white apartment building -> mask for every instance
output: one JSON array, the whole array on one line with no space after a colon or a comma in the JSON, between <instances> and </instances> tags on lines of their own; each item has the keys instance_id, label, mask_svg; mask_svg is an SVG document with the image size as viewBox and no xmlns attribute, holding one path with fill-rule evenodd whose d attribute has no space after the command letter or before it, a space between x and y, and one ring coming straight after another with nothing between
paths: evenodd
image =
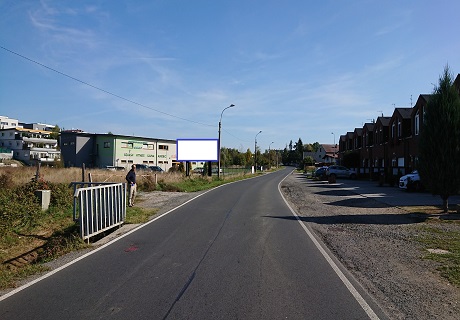
<instances>
[{"instance_id":1,"label":"white apartment building","mask_svg":"<svg viewBox=\"0 0 460 320\"><path fill-rule=\"evenodd\" d=\"M19 123L18 120L9 118L9 117L0 115L0 129L4 129L15 128L19 127Z\"/></svg>"},{"instance_id":2,"label":"white apartment building","mask_svg":"<svg viewBox=\"0 0 460 320\"><path fill-rule=\"evenodd\" d=\"M0 129L0 148L7 153L12 152L13 159L21 161L28 165L32 165L39 161L45 164L51 164L60 159L60 152L57 148L57 139L53 139L51 135L52 132L43 130L26 129L21 127L15 127L17 128Z\"/></svg>"}]
</instances>

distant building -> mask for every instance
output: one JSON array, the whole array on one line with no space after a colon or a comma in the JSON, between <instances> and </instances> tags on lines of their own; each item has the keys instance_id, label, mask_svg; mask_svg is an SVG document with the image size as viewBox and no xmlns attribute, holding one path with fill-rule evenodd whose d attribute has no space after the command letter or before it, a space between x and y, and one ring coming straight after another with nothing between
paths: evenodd
<instances>
[{"instance_id":1,"label":"distant building","mask_svg":"<svg viewBox=\"0 0 460 320\"><path fill-rule=\"evenodd\" d=\"M149 166L158 166L167 171L176 163L176 140L155 139L143 137L137 137L120 135L87 133L78 130L61 131L60 138L60 144L64 165L67 167L81 167L84 163L86 167L100 168L115 167L122 167L127 169L133 164L143 164Z\"/></svg>"},{"instance_id":2,"label":"distant building","mask_svg":"<svg viewBox=\"0 0 460 320\"><path fill-rule=\"evenodd\" d=\"M27 129L20 127L15 127L17 128L0 129L0 149L2 154L12 154L12 158L24 162L25 164L32 165L39 161L45 164L51 164L60 160L60 152L57 148L57 139L53 139L50 131Z\"/></svg>"},{"instance_id":3,"label":"distant building","mask_svg":"<svg viewBox=\"0 0 460 320\"><path fill-rule=\"evenodd\" d=\"M309 156L313 158L315 164L336 164L338 150L339 150L337 145L329 144L321 144L316 152L304 152L303 155L303 159L304 159Z\"/></svg>"},{"instance_id":4,"label":"distant building","mask_svg":"<svg viewBox=\"0 0 460 320\"><path fill-rule=\"evenodd\" d=\"M19 127L19 123L18 120L9 118L9 117L0 115L0 129L6 129Z\"/></svg>"},{"instance_id":5,"label":"distant building","mask_svg":"<svg viewBox=\"0 0 460 320\"><path fill-rule=\"evenodd\" d=\"M29 129L47 131L53 131L53 130L55 127L55 125L46 124L40 123L25 123L19 122L19 126Z\"/></svg>"}]
</instances>

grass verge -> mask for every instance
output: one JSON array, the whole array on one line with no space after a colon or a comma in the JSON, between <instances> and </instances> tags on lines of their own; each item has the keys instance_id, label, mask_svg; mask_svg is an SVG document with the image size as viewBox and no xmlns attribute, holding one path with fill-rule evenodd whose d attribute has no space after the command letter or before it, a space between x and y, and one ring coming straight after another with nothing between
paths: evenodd
<instances>
[{"instance_id":1,"label":"grass verge","mask_svg":"<svg viewBox=\"0 0 460 320\"><path fill-rule=\"evenodd\" d=\"M158 209L150 209L139 207L128 207L127 210L125 223L128 224L141 224L146 222L154 215L158 212Z\"/></svg>"},{"instance_id":2,"label":"grass verge","mask_svg":"<svg viewBox=\"0 0 460 320\"><path fill-rule=\"evenodd\" d=\"M441 276L448 280L453 285L460 287L460 221L450 217L455 217L452 215L444 215L439 218L429 218L426 223L419 226L419 233L416 239L422 246L425 253L423 257L425 259L429 259L437 262L438 264L437 270L439 271Z\"/></svg>"}]
</instances>

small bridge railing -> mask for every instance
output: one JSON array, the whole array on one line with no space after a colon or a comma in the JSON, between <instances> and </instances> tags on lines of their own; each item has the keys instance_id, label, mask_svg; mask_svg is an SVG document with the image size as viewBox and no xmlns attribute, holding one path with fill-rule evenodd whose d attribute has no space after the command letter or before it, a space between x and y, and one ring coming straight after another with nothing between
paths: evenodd
<instances>
[{"instance_id":1,"label":"small bridge railing","mask_svg":"<svg viewBox=\"0 0 460 320\"><path fill-rule=\"evenodd\" d=\"M74 202L73 215L74 221L79 221L80 236L85 240L91 237L120 225L124 223L126 216L126 183L103 183L81 182L72 182L74 190Z\"/></svg>"}]
</instances>

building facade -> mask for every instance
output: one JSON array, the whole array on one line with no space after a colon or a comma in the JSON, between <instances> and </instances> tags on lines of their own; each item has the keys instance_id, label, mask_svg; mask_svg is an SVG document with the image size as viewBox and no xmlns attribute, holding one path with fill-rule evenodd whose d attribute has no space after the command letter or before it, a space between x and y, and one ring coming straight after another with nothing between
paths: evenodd
<instances>
[{"instance_id":1,"label":"building facade","mask_svg":"<svg viewBox=\"0 0 460 320\"><path fill-rule=\"evenodd\" d=\"M391 117L378 117L376 121L371 124L367 123L361 128L355 128L353 132L349 132L340 136L339 143L339 163L349 167L355 169L361 177L368 177L372 179L376 179L383 174L388 182L395 181L400 176L409 173L417 168L418 162L420 136L423 126L423 121L427 104L432 96L429 94L420 94L414 106L409 108L395 108ZM460 74L458 74L454 82L454 87L460 92Z\"/></svg>"},{"instance_id":2,"label":"building facade","mask_svg":"<svg viewBox=\"0 0 460 320\"><path fill-rule=\"evenodd\" d=\"M21 161L28 165L35 165L38 161L44 164L52 164L56 161L60 161L60 152L58 149L57 139L54 139L50 131L27 129L20 127L5 129L0 129L0 146L2 153L11 153L13 159Z\"/></svg>"},{"instance_id":3,"label":"building facade","mask_svg":"<svg viewBox=\"0 0 460 320\"><path fill-rule=\"evenodd\" d=\"M19 127L19 123L18 120L9 118L9 117L0 115L0 129L6 129Z\"/></svg>"},{"instance_id":4,"label":"building facade","mask_svg":"<svg viewBox=\"0 0 460 320\"><path fill-rule=\"evenodd\" d=\"M86 167L101 168L108 168L115 167L128 169L133 164L144 164L148 166L158 166L167 171L173 166L177 164L176 159L176 140L157 139L109 134L99 134L87 133L79 131L62 131L60 135L60 143L63 161L66 167L81 167L84 163Z\"/></svg>"},{"instance_id":5,"label":"building facade","mask_svg":"<svg viewBox=\"0 0 460 320\"><path fill-rule=\"evenodd\" d=\"M315 164L336 164L338 149L337 145L329 144L321 144L316 152L303 152L303 159L304 159L309 156L313 158Z\"/></svg>"}]
</instances>

